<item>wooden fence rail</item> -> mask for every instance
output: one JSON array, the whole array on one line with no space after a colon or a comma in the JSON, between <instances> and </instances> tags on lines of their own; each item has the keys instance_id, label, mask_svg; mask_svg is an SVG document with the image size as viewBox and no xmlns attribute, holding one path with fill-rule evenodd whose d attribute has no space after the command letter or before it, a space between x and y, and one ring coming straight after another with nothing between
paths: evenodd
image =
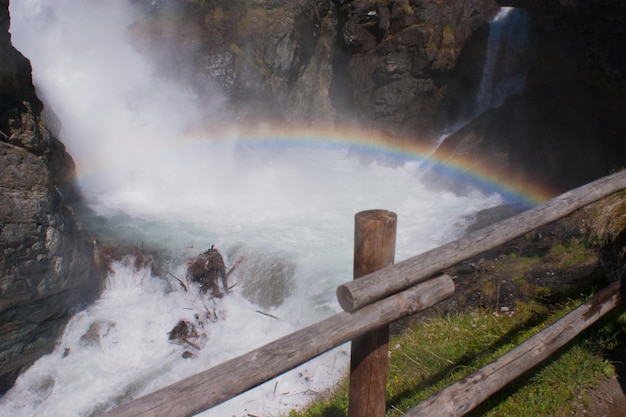
<instances>
[{"instance_id":1,"label":"wooden fence rail","mask_svg":"<svg viewBox=\"0 0 626 417\"><path fill-rule=\"evenodd\" d=\"M460 417L472 410L492 395L526 372L542 362L559 349L618 305L623 301L623 283L615 282L608 286L582 305L542 331L486 366L442 390L419 404L403 415L403 417Z\"/></svg>"},{"instance_id":2,"label":"wooden fence rail","mask_svg":"<svg viewBox=\"0 0 626 417\"><path fill-rule=\"evenodd\" d=\"M337 290L338 299L345 311L269 343L255 350L225 362L140 398L131 401L101 415L105 417L156 416L180 417L193 415L228 400L348 341L406 316L428 308L453 294L454 285L450 277L440 272L461 262L493 249L513 239L565 216L608 195L626 188L626 169L568 192L540 206L470 234L460 239L342 285ZM502 363L513 361L520 350L516 349L498 360L492 367L488 366L484 373L495 373ZM410 417L426 415L462 415L456 414L431 413L421 410L431 406L430 399L406 415ZM590 309L581 311L582 317L600 317L596 314L598 307L604 312L613 301L592 305ZM432 399L432 404L448 404L450 393L463 388L456 387ZM480 386L481 374L475 379L465 379L461 386L475 385L476 392L483 392ZM546 338L550 345L564 339L546 333L539 338ZM535 360L526 362L527 365L538 363L544 357L539 354ZM542 344L537 350L549 352L553 349ZM475 396L474 391L464 391L467 396ZM451 405L464 412L465 406ZM621 297L608 298L618 303Z\"/></svg>"},{"instance_id":3,"label":"wooden fence rail","mask_svg":"<svg viewBox=\"0 0 626 417\"><path fill-rule=\"evenodd\" d=\"M531 209L520 214L471 233L460 239L443 245L353 281L348 282L338 287L337 292L338 301L345 311L354 311L372 302L421 282L438 273L463 261L484 253L542 226L546 225L568 215L577 210L613 193L626 188L626 169L615 174L605 177L561 195L544 204Z\"/></svg>"}]
</instances>

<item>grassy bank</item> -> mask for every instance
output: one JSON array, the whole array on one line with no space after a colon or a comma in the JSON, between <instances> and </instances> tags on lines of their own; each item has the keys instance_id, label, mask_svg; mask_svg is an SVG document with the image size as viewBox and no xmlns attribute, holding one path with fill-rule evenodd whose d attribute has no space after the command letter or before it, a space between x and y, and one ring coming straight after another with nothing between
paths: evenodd
<instances>
[{"instance_id":1,"label":"grassy bank","mask_svg":"<svg viewBox=\"0 0 626 417\"><path fill-rule=\"evenodd\" d=\"M505 312L481 308L420 321L411 325L400 335L392 336L389 346L390 358L387 385L387 416L398 417L415 405L446 386L489 363L535 334L584 302L587 297L581 296L551 307L539 302L521 303ZM624 338L623 330L626 325L626 313L622 309L611 314L562 349L552 358L492 397L469 415L474 416L561 416L582 415L593 400L589 393L596 387L601 379L610 377L615 373L614 362L623 354ZM347 413L347 382L343 382L333 394L302 412L291 412L288 417L345 417Z\"/></svg>"}]
</instances>

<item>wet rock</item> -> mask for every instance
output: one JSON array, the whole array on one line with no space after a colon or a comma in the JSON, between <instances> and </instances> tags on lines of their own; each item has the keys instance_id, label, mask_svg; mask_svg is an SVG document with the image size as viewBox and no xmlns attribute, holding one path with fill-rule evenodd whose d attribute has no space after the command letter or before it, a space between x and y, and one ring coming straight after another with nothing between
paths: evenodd
<instances>
[{"instance_id":1,"label":"wet rock","mask_svg":"<svg viewBox=\"0 0 626 417\"><path fill-rule=\"evenodd\" d=\"M186 350L181 354L182 358L187 359L194 358L198 355L190 351Z\"/></svg>"},{"instance_id":2,"label":"wet rock","mask_svg":"<svg viewBox=\"0 0 626 417\"><path fill-rule=\"evenodd\" d=\"M20 372L44 354L51 352L71 313L96 297L104 271L95 266L93 247L83 239L69 204L76 201L79 193L73 185L74 165L62 144L47 130L41 117L42 103L36 96L31 77L30 62L10 44L8 2L4 0L0 2L0 149L0 361L0 392L7 390Z\"/></svg>"},{"instance_id":3,"label":"wet rock","mask_svg":"<svg viewBox=\"0 0 626 417\"><path fill-rule=\"evenodd\" d=\"M90 326L86 332L80 337L79 342L80 346L85 347L101 347L101 343L102 339L106 337L110 332L113 327L115 327L115 322L93 322Z\"/></svg>"},{"instance_id":4,"label":"wet rock","mask_svg":"<svg viewBox=\"0 0 626 417\"><path fill-rule=\"evenodd\" d=\"M198 333L194 324L188 321L184 320L180 320L168 334L169 341L181 341L186 339L198 337Z\"/></svg>"},{"instance_id":5,"label":"wet rock","mask_svg":"<svg viewBox=\"0 0 626 417\"><path fill-rule=\"evenodd\" d=\"M237 247L230 256L242 259L238 272L240 279L241 294L249 301L258 305L264 309L280 306L291 293L295 285L294 277L296 272L296 263L289 253L283 252L264 252L260 251L246 252Z\"/></svg>"},{"instance_id":6,"label":"wet rock","mask_svg":"<svg viewBox=\"0 0 626 417\"><path fill-rule=\"evenodd\" d=\"M522 212L529 208L523 204L505 204L479 211L474 216L472 223L466 228L466 234L483 228L521 213Z\"/></svg>"},{"instance_id":7,"label":"wet rock","mask_svg":"<svg viewBox=\"0 0 626 417\"><path fill-rule=\"evenodd\" d=\"M168 334L169 341L183 346L186 348L181 355L184 359L191 358L195 358L196 354L187 349L194 349L196 351L200 351L207 339L207 335L203 332L194 324L186 320L180 320ZM201 321L197 321L198 326L202 327L203 325Z\"/></svg>"},{"instance_id":8,"label":"wet rock","mask_svg":"<svg viewBox=\"0 0 626 417\"><path fill-rule=\"evenodd\" d=\"M139 21L132 28L137 47L156 58L164 72L189 84L202 100L215 103L216 97L221 96L225 105L221 106L224 113L208 116L213 123L220 123L225 113L230 117L247 124L271 121L299 124L333 124L335 115L329 95L336 34L336 16L331 3L307 0L282 1L195 2L173 2L156 8L140 1L149 12L146 18ZM177 21L170 25L162 25L163 20L170 21L175 14ZM212 105L214 113L221 112ZM177 9L174 15L171 8Z\"/></svg>"},{"instance_id":9,"label":"wet rock","mask_svg":"<svg viewBox=\"0 0 626 417\"><path fill-rule=\"evenodd\" d=\"M386 2L352 1L342 3L339 8L345 17L342 34L347 56L346 71L357 116L361 123L386 132L393 136L402 136L426 143L435 140L435 117L446 90L446 83L451 77L458 58L475 31L482 25L491 20L497 9L492 2L474 2L470 5L465 2L411 2L403 0Z\"/></svg>"}]
</instances>

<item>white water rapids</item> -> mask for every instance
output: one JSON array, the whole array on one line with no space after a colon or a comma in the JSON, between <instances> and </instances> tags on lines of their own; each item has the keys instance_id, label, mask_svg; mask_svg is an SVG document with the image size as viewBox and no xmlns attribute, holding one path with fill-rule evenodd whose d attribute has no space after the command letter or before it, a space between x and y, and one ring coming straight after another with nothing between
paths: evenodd
<instances>
[{"instance_id":1,"label":"white water rapids","mask_svg":"<svg viewBox=\"0 0 626 417\"><path fill-rule=\"evenodd\" d=\"M192 93L156 77L147 60L135 52L125 35L133 15L125 0L90 1L78 0L12 0L11 9L13 44L32 62L35 85L63 123L60 137L78 164L79 184L95 214L84 218L86 230L140 247L157 250L162 256L159 277L144 269L135 270L131 261L115 263L101 299L73 317L54 352L38 360L0 400L0 415L51 417L91 416L118 403L154 390L243 353L339 311L335 296L335 286L351 279L354 213L380 207L398 213L397 262L458 237L475 211L502 203L502 197L478 192L466 197L428 190L419 180L420 159L394 159L383 150L365 158L351 146L318 140L303 142L280 141L278 146L236 137L191 137L187 133L203 116ZM298 408L335 383L347 370L348 358L345 345L277 379L206 412L204 416L286 415L291 408ZM229 279L234 290L221 300L209 300L193 287L186 293L171 275L185 279L185 262L214 245L223 252L228 268L243 258ZM168 333L180 319L196 322L195 315L204 316L200 351L169 342ZM195 358L181 358L185 349L195 352Z\"/></svg>"}]
</instances>

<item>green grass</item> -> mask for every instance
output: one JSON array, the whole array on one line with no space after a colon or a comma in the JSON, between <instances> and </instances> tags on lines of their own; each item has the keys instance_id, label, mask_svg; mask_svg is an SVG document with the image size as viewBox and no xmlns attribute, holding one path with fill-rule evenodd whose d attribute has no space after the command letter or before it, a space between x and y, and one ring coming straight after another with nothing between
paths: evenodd
<instances>
[{"instance_id":1,"label":"green grass","mask_svg":"<svg viewBox=\"0 0 626 417\"><path fill-rule=\"evenodd\" d=\"M387 417L398 417L421 401L452 383L491 362L532 336L584 302L582 295L577 299L555 306L547 306L537 302L519 304L511 311L505 313L482 309L425 320L412 325L400 335L392 337L389 344L390 357L387 384ZM538 367L526 374L493 396L468 415L473 416L570 416L589 402L586 392L597 385L600 378L610 377L614 371L611 360L623 356L626 315L622 309L593 326ZM288 417L347 417L347 381L342 381L332 395L311 405L309 409L301 412L292 411Z\"/></svg>"},{"instance_id":2,"label":"green grass","mask_svg":"<svg viewBox=\"0 0 626 417\"><path fill-rule=\"evenodd\" d=\"M561 245L563 244L555 245L547 255L559 260L558 265L559 268L580 264L589 258L589 252L592 250L583 243L576 239L572 239L567 245Z\"/></svg>"}]
</instances>

